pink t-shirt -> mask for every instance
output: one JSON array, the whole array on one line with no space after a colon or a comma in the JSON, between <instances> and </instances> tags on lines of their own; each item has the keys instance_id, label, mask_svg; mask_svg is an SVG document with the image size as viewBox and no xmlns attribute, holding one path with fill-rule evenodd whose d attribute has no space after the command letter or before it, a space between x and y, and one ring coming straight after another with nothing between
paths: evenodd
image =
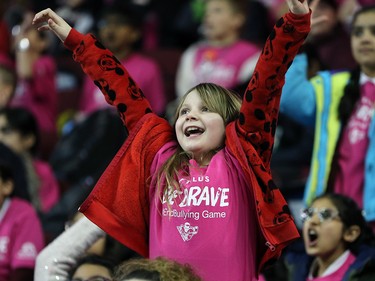
<instances>
[{"instance_id":1,"label":"pink t-shirt","mask_svg":"<svg viewBox=\"0 0 375 281\"><path fill-rule=\"evenodd\" d=\"M49 163L39 160L34 160L33 163L36 172L40 180L41 184L39 191L39 195L41 202L41 211L46 212L50 210L58 201L60 197L60 192L59 185L53 172L51 167L50 167Z\"/></svg>"},{"instance_id":2,"label":"pink t-shirt","mask_svg":"<svg viewBox=\"0 0 375 281\"><path fill-rule=\"evenodd\" d=\"M260 50L256 45L246 41L241 40L229 46L219 47L210 45L206 42L200 42L191 46L184 52L179 65L176 79L176 87L178 96L180 97L193 87L200 83L207 82L215 83L224 87L233 89L237 86L247 83L254 69L260 54Z\"/></svg>"},{"instance_id":3,"label":"pink t-shirt","mask_svg":"<svg viewBox=\"0 0 375 281\"><path fill-rule=\"evenodd\" d=\"M156 191L157 187L153 185L150 192L151 207L150 226L150 257L164 256L178 261L182 263L189 263L205 281L236 280L247 281L256 280L256 227L255 204L253 195L249 193L249 188L238 162L226 149L221 149L212 159L209 165L205 167L199 167L194 160L190 160L189 170L185 175L181 173L179 180L181 191L168 194L161 197ZM153 163L151 174L156 175L159 167L175 152L175 143L168 143L158 152Z\"/></svg>"},{"instance_id":4,"label":"pink t-shirt","mask_svg":"<svg viewBox=\"0 0 375 281\"><path fill-rule=\"evenodd\" d=\"M122 65L124 65L132 77L139 86L150 103L155 113L160 114L164 113L167 101L162 78L162 75L158 65L151 59L145 56L138 54L133 54L129 57L121 61ZM90 113L99 109L110 107L110 106L103 97L103 95L88 76L86 76L84 82L82 95L80 101L79 110L85 113Z\"/></svg>"},{"instance_id":5,"label":"pink t-shirt","mask_svg":"<svg viewBox=\"0 0 375 281\"><path fill-rule=\"evenodd\" d=\"M17 198L14 198L5 200L0 211L0 281L8 281L10 272L18 268L34 268L37 255L44 247L44 238L40 222L34 209L28 202Z\"/></svg>"},{"instance_id":6,"label":"pink t-shirt","mask_svg":"<svg viewBox=\"0 0 375 281\"><path fill-rule=\"evenodd\" d=\"M314 278L310 274L306 281L342 281L345 274L349 268L351 264L355 261L356 257L349 251L347 251L340 256L339 259L335 261L332 265L328 267L325 273L323 273L323 276Z\"/></svg>"},{"instance_id":7,"label":"pink t-shirt","mask_svg":"<svg viewBox=\"0 0 375 281\"><path fill-rule=\"evenodd\" d=\"M369 143L368 132L371 120L374 113L375 91L364 92L362 87L360 100L358 102L350 118L343 134L343 139L340 147L339 148L337 177L336 175L334 186L334 191L338 193L346 195L354 199L361 209L363 206L363 194L365 157Z\"/></svg>"},{"instance_id":8,"label":"pink t-shirt","mask_svg":"<svg viewBox=\"0 0 375 281\"><path fill-rule=\"evenodd\" d=\"M33 66L33 79L20 79L18 82L15 94L11 102L11 106L18 106L23 107L31 111L34 115L41 131L54 132L56 131L57 110L57 102L58 100L56 84L56 64L53 58L49 56L43 56L36 61Z\"/></svg>"}]
</instances>

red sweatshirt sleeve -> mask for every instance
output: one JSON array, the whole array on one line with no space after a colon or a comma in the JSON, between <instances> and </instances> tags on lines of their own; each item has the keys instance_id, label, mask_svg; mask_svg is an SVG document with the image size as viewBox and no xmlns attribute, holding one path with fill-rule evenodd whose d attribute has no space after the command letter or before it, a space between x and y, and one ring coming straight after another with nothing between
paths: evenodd
<instances>
[{"instance_id":1,"label":"red sweatshirt sleeve","mask_svg":"<svg viewBox=\"0 0 375 281\"><path fill-rule=\"evenodd\" d=\"M129 131L133 128L136 123L141 119L144 114L152 112L150 105L142 91L131 77L126 69L122 65L119 60L92 35L83 35L74 29L72 29L64 43L67 48L73 51L73 56L74 60L80 63L83 70L93 81L99 87L108 103L116 107L123 122Z\"/></svg>"},{"instance_id":2,"label":"red sweatshirt sleeve","mask_svg":"<svg viewBox=\"0 0 375 281\"><path fill-rule=\"evenodd\" d=\"M250 142L255 149L265 168L269 169L279 109L279 105L282 88L284 84L285 74L307 35L310 29L310 14L299 16L288 13L276 23L271 33L266 42L251 79L245 92L239 118L236 125L237 131L240 136Z\"/></svg>"}]
</instances>

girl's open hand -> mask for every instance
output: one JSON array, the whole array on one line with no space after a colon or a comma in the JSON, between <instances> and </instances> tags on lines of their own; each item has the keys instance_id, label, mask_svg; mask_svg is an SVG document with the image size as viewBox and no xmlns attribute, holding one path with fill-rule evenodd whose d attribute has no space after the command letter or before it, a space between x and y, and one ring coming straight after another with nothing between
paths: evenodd
<instances>
[{"instance_id":1,"label":"girl's open hand","mask_svg":"<svg viewBox=\"0 0 375 281\"><path fill-rule=\"evenodd\" d=\"M308 0L286 0L289 8L290 12L297 15L301 15L306 14L310 12L308 2Z\"/></svg>"},{"instance_id":2,"label":"girl's open hand","mask_svg":"<svg viewBox=\"0 0 375 281\"><path fill-rule=\"evenodd\" d=\"M34 17L32 21L32 24L37 26L39 31L50 30L54 32L59 39L63 42L64 42L72 28L64 19L57 15L54 11L49 8L46 9L41 11L37 13Z\"/></svg>"}]
</instances>

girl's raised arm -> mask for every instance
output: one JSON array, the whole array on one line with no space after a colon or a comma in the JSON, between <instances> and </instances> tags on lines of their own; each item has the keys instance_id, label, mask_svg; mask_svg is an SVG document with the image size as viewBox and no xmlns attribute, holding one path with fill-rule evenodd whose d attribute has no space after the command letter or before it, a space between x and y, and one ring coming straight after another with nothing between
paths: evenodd
<instances>
[{"instance_id":1,"label":"girl's raised arm","mask_svg":"<svg viewBox=\"0 0 375 281\"><path fill-rule=\"evenodd\" d=\"M246 141L252 144L266 169L269 169L274 139L278 116L281 91L284 84L286 72L308 34L310 30L310 25L311 15L307 0L286 0L288 4L290 11L276 23L266 42L251 79L244 96L237 128L238 133L243 136Z\"/></svg>"}]
</instances>

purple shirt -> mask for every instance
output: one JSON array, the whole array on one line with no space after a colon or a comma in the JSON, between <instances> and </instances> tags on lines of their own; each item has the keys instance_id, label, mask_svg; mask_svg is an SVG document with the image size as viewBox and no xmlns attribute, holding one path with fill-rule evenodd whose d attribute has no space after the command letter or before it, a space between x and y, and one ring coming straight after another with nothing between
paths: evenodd
<instances>
[{"instance_id":1,"label":"purple shirt","mask_svg":"<svg viewBox=\"0 0 375 281\"><path fill-rule=\"evenodd\" d=\"M158 65L151 59L145 56L138 54L133 54L120 62L124 65L133 78L137 83L150 103L154 112L160 114L164 113L167 101L162 78L161 72ZM80 100L79 109L85 113L90 113L96 110L103 108L111 107L105 100L101 91L95 85L89 77L85 76L82 96Z\"/></svg>"},{"instance_id":2,"label":"purple shirt","mask_svg":"<svg viewBox=\"0 0 375 281\"><path fill-rule=\"evenodd\" d=\"M181 173L178 179L182 190L160 196L154 183L150 191L151 204L150 227L150 257L164 256L178 261L182 263L189 263L205 281L236 280L256 280L256 229L255 204L253 194L250 193L244 176L237 160L225 148L214 155L207 167L199 167L195 160L190 160L189 170L186 174ZM151 173L156 176L158 170L165 161L171 156L175 149L175 143L168 143L158 152L153 163Z\"/></svg>"},{"instance_id":3,"label":"purple shirt","mask_svg":"<svg viewBox=\"0 0 375 281\"><path fill-rule=\"evenodd\" d=\"M36 213L31 204L23 200L15 198L5 200L0 211L0 281L8 281L10 272L18 268L28 268L33 269L35 265L35 261L37 254L44 248L44 239L41 225Z\"/></svg>"},{"instance_id":4,"label":"purple shirt","mask_svg":"<svg viewBox=\"0 0 375 281\"><path fill-rule=\"evenodd\" d=\"M364 91L362 86L361 91L361 96L344 130L343 139L339 148L338 159L338 167L337 174L334 185L334 191L338 193L346 195L354 199L361 209L363 206L364 168L367 149L369 144L368 133L371 120L374 113L375 95L375 91Z\"/></svg>"}]
</instances>

